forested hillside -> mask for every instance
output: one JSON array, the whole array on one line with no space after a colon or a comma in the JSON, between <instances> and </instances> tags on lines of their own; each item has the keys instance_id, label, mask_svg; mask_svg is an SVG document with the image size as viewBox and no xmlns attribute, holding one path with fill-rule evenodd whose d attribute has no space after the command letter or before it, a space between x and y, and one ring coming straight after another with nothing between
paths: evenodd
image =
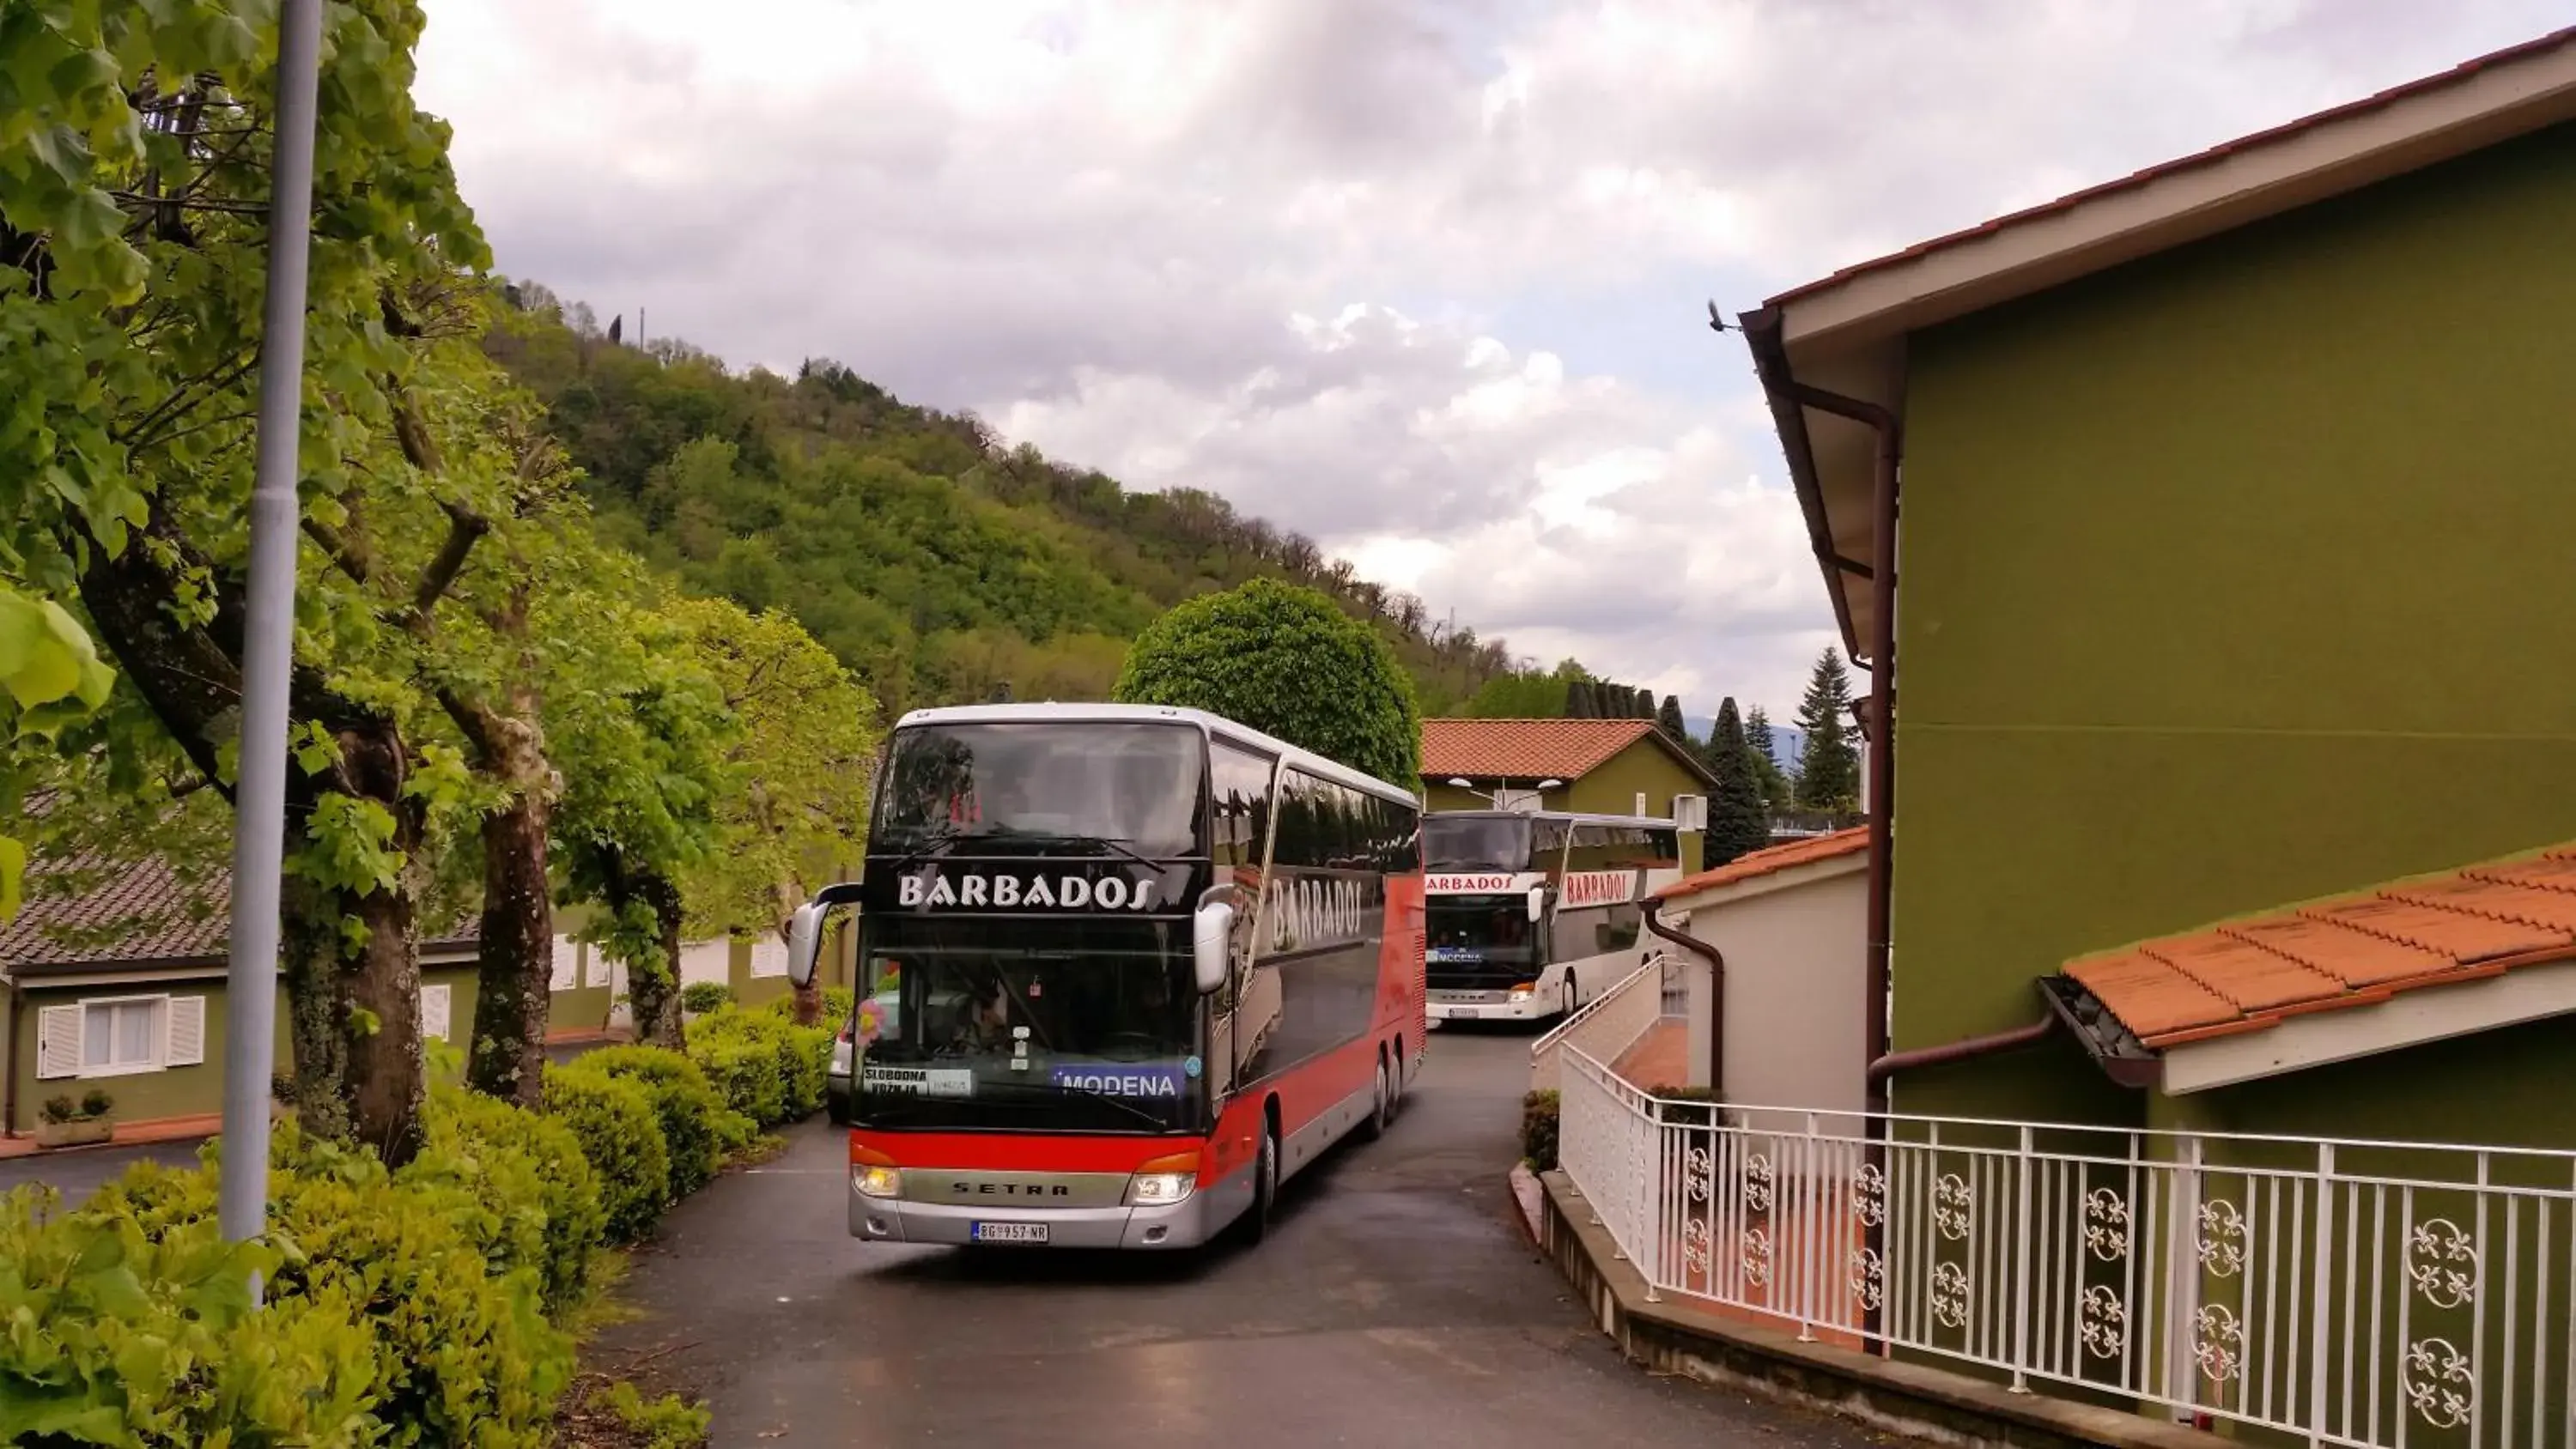
<instances>
[{"instance_id":1,"label":"forested hillside","mask_svg":"<svg viewBox=\"0 0 2576 1449\"><path fill-rule=\"evenodd\" d=\"M1417 686L1425 714L1450 711L1513 664L1503 643L1431 619L1421 599L1371 583L1315 546L1202 491L1132 492L1104 474L1051 461L1033 447L1006 448L981 419L906 403L833 361L809 360L792 380L758 369L741 374L682 342L622 346L603 335L588 310L525 282L508 289L515 306L485 348L547 405L554 433L582 470L603 534L699 590L788 611L869 684L889 716L919 706L986 699L1004 682L1018 698L1107 698L1129 639L1169 605L1261 575L1318 587L1386 635Z\"/></svg>"}]
</instances>

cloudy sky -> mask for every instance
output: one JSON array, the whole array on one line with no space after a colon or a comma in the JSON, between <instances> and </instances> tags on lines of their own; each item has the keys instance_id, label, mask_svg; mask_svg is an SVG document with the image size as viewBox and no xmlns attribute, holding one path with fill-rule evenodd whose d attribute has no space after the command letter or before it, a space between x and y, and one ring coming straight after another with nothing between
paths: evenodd
<instances>
[{"instance_id":1,"label":"cloudy sky","mask_svg":"<svg viewBox=\"0 0 2576 1449\"><path fill-rule=\"evenodd\" d=\"M1528 656L1563 657L1682 697L1695 715L1729 692L1785 718L1831 619L1739 339L1705 329L1708 298L1732 313L1838 266L2441 68L2576 19L2562 0L955 0L429 0L420 94L456 127L456 166L507 270L751 365L829 354L914 401L978 411L1008 435L1143 488L1193 483L1301 532Z\"/></svg>"}]
</instances>

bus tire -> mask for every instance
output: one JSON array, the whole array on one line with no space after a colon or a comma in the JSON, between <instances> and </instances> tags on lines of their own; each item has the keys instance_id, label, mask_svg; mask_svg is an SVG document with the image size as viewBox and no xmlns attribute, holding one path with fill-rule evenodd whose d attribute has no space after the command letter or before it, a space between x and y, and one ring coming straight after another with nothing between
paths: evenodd
<instances>
[{"instance_id":1,"label":"bus tire","mask_svg":"<svg viewBox=\"0 0 2576 1449\"><path fill-rule=\"evenodd\" d=\"M1266 1118L1255 1168L1254 1198L1241 1219L1241 1238L1246 1245L1258 1244L1269 1236L1278 1192L1279 1174L1278 1133L1274 1122Z\"/></svg>"},{"instance_id":2,"label":"bus tire","mask_svg":"<svg viewBox=\"0 0 2576 1449\"><path fill-rule=\"evenodd\" d=\"M1405 1098L1407 1077L1407 1065L1403 1038L1399 1034L1393 1041L1390 1056L1391 1073L1389 1115L1390 1122L1401 1112Z\"/></svg>"},{"instance_id":3,"label":"bus tire","mask_svg":"<svg viewBox=\"0 0 2576 1449\"><path fill-rule=\"evenodd\" d=\"M1562 981L1560 994L1561 1016L1570 1019L1578 1010L1577 987L1573 976L1570 970Z\"/></svg>"},{"instance_id":4,"label":"bus tire","mask_svg":"<svg viewBox=\"0 0 2576 1449\"><path fill-rule=\"evenodd\" d=\"M1371 1114L1361 1127L1363 1140L1373 1142L1382 1138L1392 1117L1392 1103L1387 1055L1382 1049L1378 1052Z\"/></svg>"}]
</instances>

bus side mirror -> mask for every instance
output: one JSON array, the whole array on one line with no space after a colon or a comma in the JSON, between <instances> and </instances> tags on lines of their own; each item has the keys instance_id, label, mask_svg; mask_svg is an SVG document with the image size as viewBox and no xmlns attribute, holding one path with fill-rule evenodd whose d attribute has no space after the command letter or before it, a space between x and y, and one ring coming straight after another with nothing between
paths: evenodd
<instances>
[{"instance_id":1,"label":"bus side mirror","mask_svg":"<svg viewBox=\"0 0 2576 1449\"><path fill-rule=\"evenodd\" d=\"M1527 895L1527 914L1530 922L1537 923L1544 919L1545 911L1545 894L1543 886L1532 886Z\"/></svg>"},{"instance_id":2,"label":"bus side mirror","mask_svg":"<svg viewBox=\"0 0 2576 1449\"><path fill-rule=\"evenodd\" d=\"M1217 901L1202 905L1195 914L1193 925L1193 960L1195 984L1201 995L1211 995L1222 989L1231 973L1230 941L1235 909L1229 902Z\"/></svg>"},{"instance_id":3,"label":"bus side mirror","mask_svg":"<svg viewBox=\"0 0 2576 1449\"><path fill-rule=\"evenodd\" d=\"M826 906L819 902L810 902L797 908L792 916L789 935L787 972L793 986L800 990L810 985L815 976Z\"/></svg>"}]
</instances>

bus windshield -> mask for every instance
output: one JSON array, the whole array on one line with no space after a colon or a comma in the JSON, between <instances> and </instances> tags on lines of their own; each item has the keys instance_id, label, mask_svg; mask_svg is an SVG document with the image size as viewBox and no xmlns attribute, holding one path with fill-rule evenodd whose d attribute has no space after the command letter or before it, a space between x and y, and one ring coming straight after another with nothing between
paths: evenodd
<instances>
[{"instance_id":1,"label":"bus windshield","mask_svg":"<svg viewBox=\"0 0 2576 1449\"><path fill-rule=\"evenodd\" d=\"M1179 724L1033 722L920 725L895 732L872 833L872 850L905 852L970 841L978 854L1035 852L1065 840L1103 842L1153 859L1203 855L1204 747L1198 731Z\"/></svg>"},{"instance_id":2,"label":"bus windshield","mask_svg":"<svg viewBox=\"0 0 2576 1449\"><path fill-rule=\"evenodd\" d=\"M1433 895L1426 900L1426 961L1435 966L1505 966L1531 963L1535 928L1528 918L1528 898L1523 895Z\"/></svg>"},{"instance_id":3,"label":"bus windshield","mask_svg":"<svg viewBox=\"0 0 2576 1449\"><path fill-rule=\"evenodd\" d=\"M1203 1130L1196 994L1189 987L1188 921L1067 919L1040 933L1009 921L897 915L866 922L866 970L875 987L862 1013L853 1109L858 1125L892 1128L1145 1132Z\"/></svg>"},{"instance_id":4,"label":"bus windshield","mask_svg":"<svg viewBox=\"0 0 2576 1449\"><path fill-rule=\"evenodd\" d=\"M1518 872L1531 869L1532 820L1526 817L1434 813L1423 817L1424 869L1433 872L1504 871Z\"/></svg>"}]
</instances>

